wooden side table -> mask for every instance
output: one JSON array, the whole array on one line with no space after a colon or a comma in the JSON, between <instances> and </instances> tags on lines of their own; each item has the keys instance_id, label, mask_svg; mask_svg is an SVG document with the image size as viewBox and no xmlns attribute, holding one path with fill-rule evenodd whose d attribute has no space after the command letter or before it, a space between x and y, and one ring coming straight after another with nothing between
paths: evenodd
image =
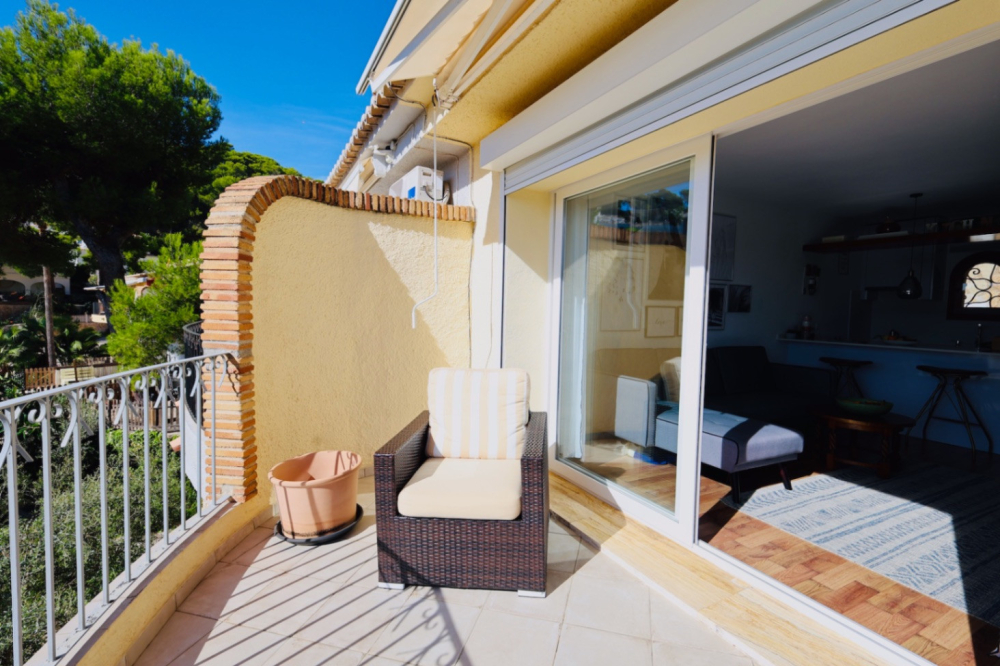
<instances>
[{"instance_id":1,"label":"wooden side table","mask_svg":"<svg viewBox=\"0 0 1000 666\"><path fill-rule=\"evenodd\" d=\"M912 427L915 422L912 418L893 413L872 417L863 416L835 407L818 409L815 413L828 432L828 447L826 461L827 470L832 471L840 463L875 468L881 478L889 478L893 462L898 454L901 432ZM837 430L847 430L853 433L865 432L879 435L881 439L881 455L879 461L875 463L845 458L837 455Z\"/></svg>"}]
</instances>

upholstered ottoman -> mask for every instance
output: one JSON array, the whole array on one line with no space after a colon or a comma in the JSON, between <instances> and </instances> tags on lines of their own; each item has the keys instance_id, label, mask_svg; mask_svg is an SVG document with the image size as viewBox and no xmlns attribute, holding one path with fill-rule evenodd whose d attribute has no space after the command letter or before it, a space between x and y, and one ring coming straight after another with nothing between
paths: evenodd
<instances>
[{"instance_id":1,"label":"upholstered ottoman","mask_svg":"<svg viewBox=\"0 0 1000 666\"><path fill-rule=\"evenodd\" d=\"M703 419L702 452L702 462L733 474L734 495L739 498L739 484L738 473L744 470L771 465L778 465L795 460L803 451L804 441L802 435L789 429L760 421L705 408ZM673 403L667 410L656 415L654 443L656 447L677 453L677 428L678 408ZM792 489L782 466L782 479L786 487Z\"/></svg>"}]
</instances>

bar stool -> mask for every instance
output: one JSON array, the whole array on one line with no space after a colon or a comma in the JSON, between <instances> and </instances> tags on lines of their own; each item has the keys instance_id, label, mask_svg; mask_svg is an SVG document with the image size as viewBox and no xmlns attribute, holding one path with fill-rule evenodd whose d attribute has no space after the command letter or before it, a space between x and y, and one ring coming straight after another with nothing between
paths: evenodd
<instances>
[{"instance_id":1,"label":"bar stool","mask_svg":"<svg viewBox=\"0 0 1000 666\"><path fill-rule=\"evenodd\" d=\"M926 454L926 443L928 426L932 419L961 424L965 427L970 442L972 453L972 465L975 469L976 459L976 444L972 429L973 426L981 429L987 440L991 464L994 450L993 440L988 430L962 387L962 382L967 379L987 376L988 372L975 370L943 368L918 364L917 369L937 377L939 383L916 416L914 428L926 411L927 415L922 433L924 451ZM957 419L943 416L936 416L935 412L943 396L948 398L961 418Z\"/></svg>"},{"instance_id":2,"label":"bar stool","mask_svg":"<svg viewBox=\"0 0 1000 666\"><path fill-rule=\"evenodd\" d=\"M834 357L820 357L819 360L830 365L834 368L834 378L833 383L834 397L841 397L842 387L847 398L852 390L856 392L858 398L866 398L855 376L854 371L859 368L871 365L873 361L838 358Z\"/></svg>"}]
</instances>

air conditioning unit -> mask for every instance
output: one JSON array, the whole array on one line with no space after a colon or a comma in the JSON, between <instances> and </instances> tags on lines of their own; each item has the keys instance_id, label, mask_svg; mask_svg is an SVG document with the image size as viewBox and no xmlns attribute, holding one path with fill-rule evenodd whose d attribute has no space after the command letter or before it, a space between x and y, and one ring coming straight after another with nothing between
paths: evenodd
<instances>
[{"instance_id":1,"label":"air conditioning unit","mask_svg":"<svg viewBox=\"0 0 1000 666\"><path fill-rule=\"evenodd\" d=\"M448 203L443 200L443 172L424 167L416 167L390 186L389 191L390 196L426 201L436 201L440 203ZM428 195L433 194L433 198Z\"/></svg>"}]
</instances>

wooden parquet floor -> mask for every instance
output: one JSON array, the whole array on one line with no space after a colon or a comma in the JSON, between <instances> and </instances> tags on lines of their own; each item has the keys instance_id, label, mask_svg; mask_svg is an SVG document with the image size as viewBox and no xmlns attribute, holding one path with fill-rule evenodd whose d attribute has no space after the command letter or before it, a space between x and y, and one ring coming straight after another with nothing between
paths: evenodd
<instances>
[{"instance_id":1,"label":"wooden parquet floor","mask_svg":"<svg viewBox=\"0 0 1000 666\"><path fill-rule=\"evenodd\" d=\"M631 453L636 448L626 443L614 441L593 445L585 462L575 458L572 462L603 478L612 480L618 485L672 512L675 508L676 482L676 468L673 464L653 465L634 458ZM730 492L729 486L703 476L700 486L702 512L708 511Z\"/></svg>"},{"instance_id":2,"label":"wooden parquet floor","mask_svg":"<svg viewBox=\"0 0 1000 666\"><path fill-rule=\"evenodd\" d=\"M997 645L1000 629L992 626L857 564L722 504L718 503L703 515L700 525L700 537L711 545L936 664L947 666L996 664L997 659L988 655Z\"/></svg>"},{"instance_id":3,"label":"wooden parquet floor","mask_svg":"<svg viewBox=\"0 0 1000 666\"><path fill-rule=\"evenodd\" d=\"M826 550L731 508L720 501L730 490L729 486L703 476L701 480L700 535L703 541L940 666L994 666L1000 662L989 653L998 647L999 629ZM575 462L672 511L676 486L676 468L672 465L651 465L631 457L627 447L600 444L604 455L588 456L599 460L585 463Z\"/></svg>"}]
</instances>

